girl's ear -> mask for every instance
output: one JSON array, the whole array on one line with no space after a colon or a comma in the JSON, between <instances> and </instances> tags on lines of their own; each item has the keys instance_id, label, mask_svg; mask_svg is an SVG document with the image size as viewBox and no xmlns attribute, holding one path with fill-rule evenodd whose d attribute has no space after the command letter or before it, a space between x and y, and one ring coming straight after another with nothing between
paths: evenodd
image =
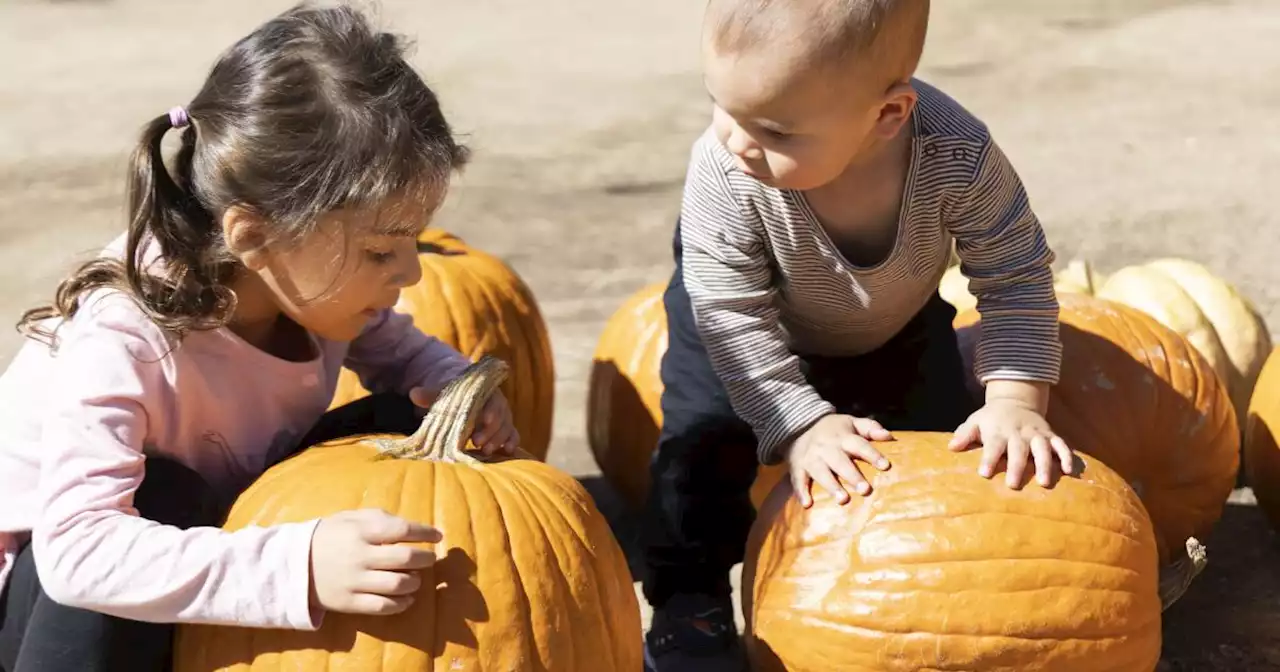
<instances>
[{"instance_id":1,"label":"girl's ear","mask_svg":"<svg viewBox=\"0 0 1280 672\"><path fill-rule=\"evenodd\" d=\"M225 241L229 250L246 268L260 272L268 263L268 240L265 223L254 213L240 206L231 206L222 216L222 227Z\"/></svg>"}]
</instances>

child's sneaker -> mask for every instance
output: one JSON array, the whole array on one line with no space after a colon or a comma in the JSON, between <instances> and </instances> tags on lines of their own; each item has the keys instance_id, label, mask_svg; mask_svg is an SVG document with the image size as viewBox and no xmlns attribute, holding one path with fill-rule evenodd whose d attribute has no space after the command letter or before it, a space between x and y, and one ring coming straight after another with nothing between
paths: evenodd
<instances>
[{"instance_id":1,"label":"child's sneaker","mask_svg":"<svg viewBox=\"0 0 1280 672\"><path fill-rule=\"evenodd\" d=\"M646 672L744 672L748 669L744 650L734 623L732 602L729 597L718 598L699 594L679 594L669 599L663 608L655 610L649 632L645 636L644 662Z\"/></svg>"}]
</instances>

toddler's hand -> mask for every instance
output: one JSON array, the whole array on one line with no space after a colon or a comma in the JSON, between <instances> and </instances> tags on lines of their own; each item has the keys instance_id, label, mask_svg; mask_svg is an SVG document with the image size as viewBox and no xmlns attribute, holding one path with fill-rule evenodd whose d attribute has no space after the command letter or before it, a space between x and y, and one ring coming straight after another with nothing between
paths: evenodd
<instances>
[{"instance_id":1,"label":"toddler's hand","mask_svg":"<svg viewBox=\"0 0 1280 672\"><path fill-rule=\"evenodd\" d=\"M311 601L329 610L345 613L377 615L397 614L408 609L422 581L416 571L433 565L436 557L433 550L409 545L405 542L437 543L442 539L441 533L432 527L408 521L377 509L363 509L338 513L322 519L315 529L311 544Z\"/></svg>"},{"instance_id":2,"label":"toddler's hand","mask_svg":"<svg viewBox=\"0 0 1280 672\"><path fill-rule=\"evenodd\" d=\"M889 468L889 461L867 441L892 439L892 435L874 420L844 415L832 414L823 417L798 437L791 447L788 456L791 480L797 497L804 508L812 506L811 484L815 481L833 495L842 506L850 500L850 495L840 481L852 485L860 495L870 494L870 486L852 460L857 457L883 471Z\"/></svg>"},{"instance_id":3,"label":"toddler's hand","mask_svg":"<svg viewBox=\"0 0 1280 672\"><path fill-rule=\"evenodd\" d=\"M495 391L483 408L471 438L473 444L485 455L500 453L512 456L520 446L520 435L513 425L512 416L508 402L500 391ZM421 408L429 408L434 402L439 393L421 387L411 390L410 399Z\"/></svg>"},{"instance_id":4,"label":"toddler's hand","mask_svg":"<svg viewBox=\"0 0 1280 672\"><path fill-rule=\"evenodd\" d=\"M1033 458L1038 482L1045 487L1049 486L1056 457L1064 474L1072 474L1074 456L1066 442L1054 433L1045 419L1040 413L1019 402L1010 400L991 400L982 408L975 412L956 431L949 445L952 450L964 450L977 441L983 444L983 453L978 472L984 478L991 478L1002 455L1007 455L1006 484L1009 488L1020 489L1029 456Z\"/></svg>"}]
</instances>

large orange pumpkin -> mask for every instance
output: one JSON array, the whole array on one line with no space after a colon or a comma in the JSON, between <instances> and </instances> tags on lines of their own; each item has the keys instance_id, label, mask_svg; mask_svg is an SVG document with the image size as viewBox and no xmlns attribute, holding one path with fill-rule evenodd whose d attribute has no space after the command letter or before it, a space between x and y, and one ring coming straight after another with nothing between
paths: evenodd
<instances>
[{"instance_id":1,"label":"large orange pumpkin","mask_svg":"<svg viewBox=\"0 0 1280 672\"><path fill-rule=\"evenodd\" d=\"M660 402L663 386L660 376L660 364L667 347L667 323L663 300L664 283L646 286L631 296L607 321L596 347L589 379L586 412L588 443L603 476L613 486L624 502L634 508L639 507L647 496L651 483L649 466L652 453L657 443L662 415Z\"/></svg>"},{"instance_id":2,"label":"large orange pumpkin","mask_svg":"<svg viewBox=\"0 0 1280 672\"><path fill-rule=\"evenodd\" d=\"M1051 490L1032 485L1020 491L1009 490L1002 480L976 477L979 452L952 453L945 448L951 434L899 432L896 441L877 445L894 464L887 472L868 471L874 492L843 507L818 488L812 509L799 507L788 481L781 483L763 504L749 541L743 576L743 612L747 626L746 641L755 671L770 672L965 670L1130 672L1155 669L1162 646L1157 543L1147 511L1123 479L1102 463L1087 456L1081 477L1060 479Z\"/></svg>"},{"instance_id":3,"label":"large orange pumpkin","mask_svg":"<svg viewBox=\"0 0 1280 672\"><path fill-rule=\"evenodd\" d=\"M589 380L586 413L588 443L602 474L628 506L634 509L642 506L651 487L650 463L657 443L662 417L660 402L663 386L660 374L661 360L667 348L667 321L663 302L664 282L641 287L607 321L596 348ZM761 502L783 472L782 466L762 467L751 495L754 502Z\"/></svg>"},{"instance_id":4,"label":"large orange pumpkin","mask_svg":"<svg viewBox=\"0 0 1280 672\"><path fill-rule=\"evenodd\" d=\"M1063 358L1060 381L1051 391L1047 421L1072 447L1100 459L1130 482L1152 515L1164 562L1180 552L1187 537L1204 538L1219 518L1237 478L1240 440L1234 411L1225 384L1188 340L1136 309L1081 294L1059 295ZM970 363L981 332L981 323L974 311L956 316L962 351Z\"/></svg>"},{"instance_id":5,"label":"large orange pumpkin","mask_svg":"<svg viewBox=\"0 0 1280 672\"><path fill-rule=\"evenodd\" d=\"M485 358L446 389L414 437L360 437L321 444L271 468L235 502L224 528L229 530L313 519L349 509L376 508L441 529L445 540L436 546L439 561L422 572L423 585L410 609L400 615L375 617L328 613L317 632L188 625L179 628L175 656L176 672L320 670L421 672L535 670L561 672L632 672L642 667L640 613L626 559L589 494L574 478L528 456L485 463L463 450L479 409L506 371L501 361Z\"/></svg>"},{"instance_id":6,"label":"large orange pumpkin","mask_svg":"<svg viewBox=\"0 0 1280 672\"><path fill-rule=\"evenodd\" d=\"M1244 461L1247 478L1260 506L1266 514L1275 528L1280 529L1280 347L1271 353L1261 371L1248 408L1245 438Z\"/></svg>"},{"instance_id":7,"label":"large orange pumpkin","mask_svg":"<svg viewBox=\"0 0 1280 672\"><path fill-rule=\"evenodd\" d=\"M546 459L552 432L555 374L548 329L532 292L517 273L497 257L467 245L453 234L430 228L419 237L418 246L423 278L419 283L402 291L395 310L411 315L417 328L448 343L475 361L488 354L510 363L511 375L501 390L512 406L514 427L520 432L523 448L538 459ZM367 395L353 371L342 370L331 409Z\"/></svg>"},{"instance_id":8,"label":"large orange pumpkin","mask_svg":"<svg viewBox=\"0 0 1280 672\"><path fill-rule=\"evenodd\" d=\"M1087 261L1073 260L1054 276L1058 294L1077 293L1097 296L1141 310L1188 339L1226 384L1240 423L1245 421L1245 410L1261 367L1271 348L1272 340L1265 323L1252 303L1233 286L1202 265L1186 259L1164 258L1121 268L1108 277L1096 272ZM939 292L962 313L976 307L976 299L968 293L967 282L957 265L951 265L940 281Z\"/></svg>"}]
</instances>

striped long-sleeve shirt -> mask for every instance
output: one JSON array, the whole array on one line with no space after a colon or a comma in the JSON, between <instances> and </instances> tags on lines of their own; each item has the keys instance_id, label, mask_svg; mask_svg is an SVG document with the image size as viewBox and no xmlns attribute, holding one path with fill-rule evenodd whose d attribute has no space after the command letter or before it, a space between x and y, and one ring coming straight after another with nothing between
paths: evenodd
<instances>
[{"instance_id":1,"label":"striped long-sleeve shirt","mask_svg":"<svg viewBox=\"0 0 1280 672\"><path fill-rule=\"evenodd\" d=\"M755 429L762 463L780 461L779 447L833 408L804 380L796 353L849 356L867 353L886 343L912 319L936 291L953 242L985 326L975 357L975 374L983 383L996 379L1057 382L1061 356L1051 262L1055 259L1019 179L983 124L952 99L922 81L913 82L920 97L911 122L912 154L897 237L888 256L873 267L854 266L836 249L800 192L769 187L742 172L709 130L694 146L686 182L681 217L684 279L703 341L736 412Z\"/></svg>"}]
</instances>

